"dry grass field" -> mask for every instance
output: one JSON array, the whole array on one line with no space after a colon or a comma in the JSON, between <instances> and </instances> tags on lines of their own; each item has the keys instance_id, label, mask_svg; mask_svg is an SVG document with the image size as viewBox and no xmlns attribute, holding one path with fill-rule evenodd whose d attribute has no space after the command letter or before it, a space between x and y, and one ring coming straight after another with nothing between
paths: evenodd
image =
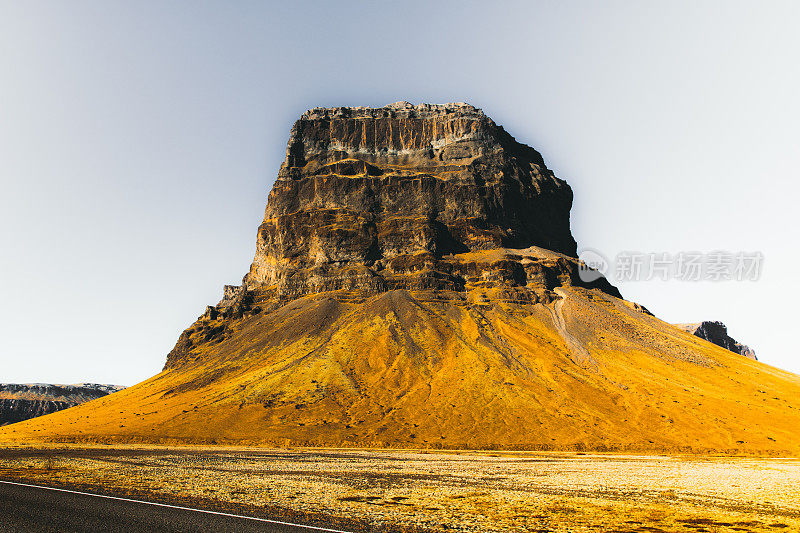
<instances>
[{"instance_id":1,"label":"dry grass field","mask_svg":"<svg viewBox=\"0 0 800 533\"><path fill-rule=\"evenodd\" d=\"M351 530L496 532L503 531L579 532L584 531L653 532L800 531L800 460L770 458L604 455L572 453L481 453L360 450L167 447L60 447L10 447L0 450L0 478L202 506L313 521L315 517Z\"/></svg>"}]
</instances>

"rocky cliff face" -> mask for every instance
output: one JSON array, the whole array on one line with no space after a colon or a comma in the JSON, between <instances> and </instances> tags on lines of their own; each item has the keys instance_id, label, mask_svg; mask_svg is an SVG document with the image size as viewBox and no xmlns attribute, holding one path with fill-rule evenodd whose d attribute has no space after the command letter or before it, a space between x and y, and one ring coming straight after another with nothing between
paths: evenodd
<instances>
[{"instance_id":1,"label":"rocky cliff face","mask_svg":"<svg viewBox=\"0 0 800 533\"><path fill-rule=\"evenodd\" d=\"M757 361L755 351L748 346L740 343L728 335L726 325L718 321L704 321L700 323L682 324L676 324L679 328L701 338L735 353L739 354Z\"/></svg>"},{"instance_id":2,"label":"rocky cliff face","mask_svg":"<svg viewBox=\"0 0 800 533\"><path fill-rule=\"evenodd\" d=\"M284 162L268 199L264 220L258 229L256 254L241 288L226 286L223 300L217 306L209 307L199 322L187 331L169 356L166 369L181 363L196 345L221 339L225 333L224 324L211 325L219 317L236 317L272 309L305 295L344 290L370 295L398 289L452 291L465 294L475 286L491 293L483 296L530 302L554 300L554 287L581 283L577 274L576 245L568 226L573 192L565 182L555 177L536 150L519 143L478 109L467 104L417 105L401 102L381 108L319 108L305 112L292 128ZM590 285L618 296L618 291L602 279Z\"/></svg>"},{"instance_id":3,"label":"rocky cliff face","mask_svg":"<svg viewBox=\"0 0 800 533\"><path fill-rule=\"evenodd\" d=\"M382 108L315 109L304 114L292 129L285 160L268 200L264 221L259 229L256 255L245 281L246 288L278 283L285 292L297 291L297 285L312 284L306 290L316 292L337 266L357 267L355 272L337 271L335 277L355 278L349 282L359 286L384 269L407 271L399 257L425 255L429 262L447 255L493 248L525 248L535 245L574 257L577 248L569 228L569 213L572 201L572 189L548 170L539 152L517 142L479 110L466 104L412 106L404 102Z\"/></svg>"},{"instance_id":4,"label":"rocky cliff face","mask_svg":"<svg viewBox=\"0 0 800 533\"><path fill-rule=\"evenodd\" d=\"M48 414L80 404L118 391L124 388L120 386L87 383L70 385L36 384L0 384L0 425L9 424Z\"/></svg>"}]
</instances>

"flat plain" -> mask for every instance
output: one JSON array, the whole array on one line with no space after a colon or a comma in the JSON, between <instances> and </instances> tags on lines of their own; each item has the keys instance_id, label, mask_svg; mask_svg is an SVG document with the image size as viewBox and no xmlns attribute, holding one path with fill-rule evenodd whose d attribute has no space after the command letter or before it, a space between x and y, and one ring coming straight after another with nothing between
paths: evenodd
<instances>
[{"instance_id":1,"label":"flat plain","mask_svg":"<svg viewBox=\"0 0 800 533\"><path fill-rule=\"evenodd\" d=\"M350 531L453 531L476 532L523 531L557 532L566 531L682 532L725 531L800 531L800 459L711 456L649 456L567 453L402 451L389 450L118 446L60 446L12 446L0 449L0 479L81 490L260 516L281 517L308 523L334 524Z\"/></svg>"}]
</instances>

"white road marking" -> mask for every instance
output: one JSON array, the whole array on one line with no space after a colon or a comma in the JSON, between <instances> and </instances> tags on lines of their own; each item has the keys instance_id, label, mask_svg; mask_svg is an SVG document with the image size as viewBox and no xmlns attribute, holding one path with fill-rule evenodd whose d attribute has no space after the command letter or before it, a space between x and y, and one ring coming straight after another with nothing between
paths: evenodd
<instances>
[{"instance_id":1,"label":"white road marking","mask_svg":"<svg viewBox=\"0 0 800 533\"><path fill-rule=\"evenodd\" d=\"M107 499L148 505L181 510L197 512L228 517L244 519L294 527L304 528L312 530L336 533L352 533L347 531L307 525L275 520L233 514L172 505L118 497L105 495L88 493L58 488L28 484L0 480L0 483L25 487L42 489Z\"/></svg>"}]
</instances>

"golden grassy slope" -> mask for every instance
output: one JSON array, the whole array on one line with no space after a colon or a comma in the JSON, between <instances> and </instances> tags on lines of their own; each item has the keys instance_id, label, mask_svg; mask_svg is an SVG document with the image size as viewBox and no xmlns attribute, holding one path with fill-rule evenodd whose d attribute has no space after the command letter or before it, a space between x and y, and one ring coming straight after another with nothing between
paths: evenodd
<instances>
[{"instance_id":1,"label":"golden grassy slope","mask_svg":"<svg viewBox=\"0 0 800 533\"><path fill-rule=\"evenodd\" d=\"M799 454L800 377L721 349L633 308L632 304L593 290L563 287L556 290L564 298L550 304L525 305L494 300L491 304L472 294L393 291L358 300L345 293L323 293L296 300L271 313L245 317L233 324L233 333L219 343L205 346L196 360L110 396L56 413L0 429L0 441L60 440L138 442L196 442L295 445L346 445L423 447L766 452Z\"/></svg>"}]
</instances>

